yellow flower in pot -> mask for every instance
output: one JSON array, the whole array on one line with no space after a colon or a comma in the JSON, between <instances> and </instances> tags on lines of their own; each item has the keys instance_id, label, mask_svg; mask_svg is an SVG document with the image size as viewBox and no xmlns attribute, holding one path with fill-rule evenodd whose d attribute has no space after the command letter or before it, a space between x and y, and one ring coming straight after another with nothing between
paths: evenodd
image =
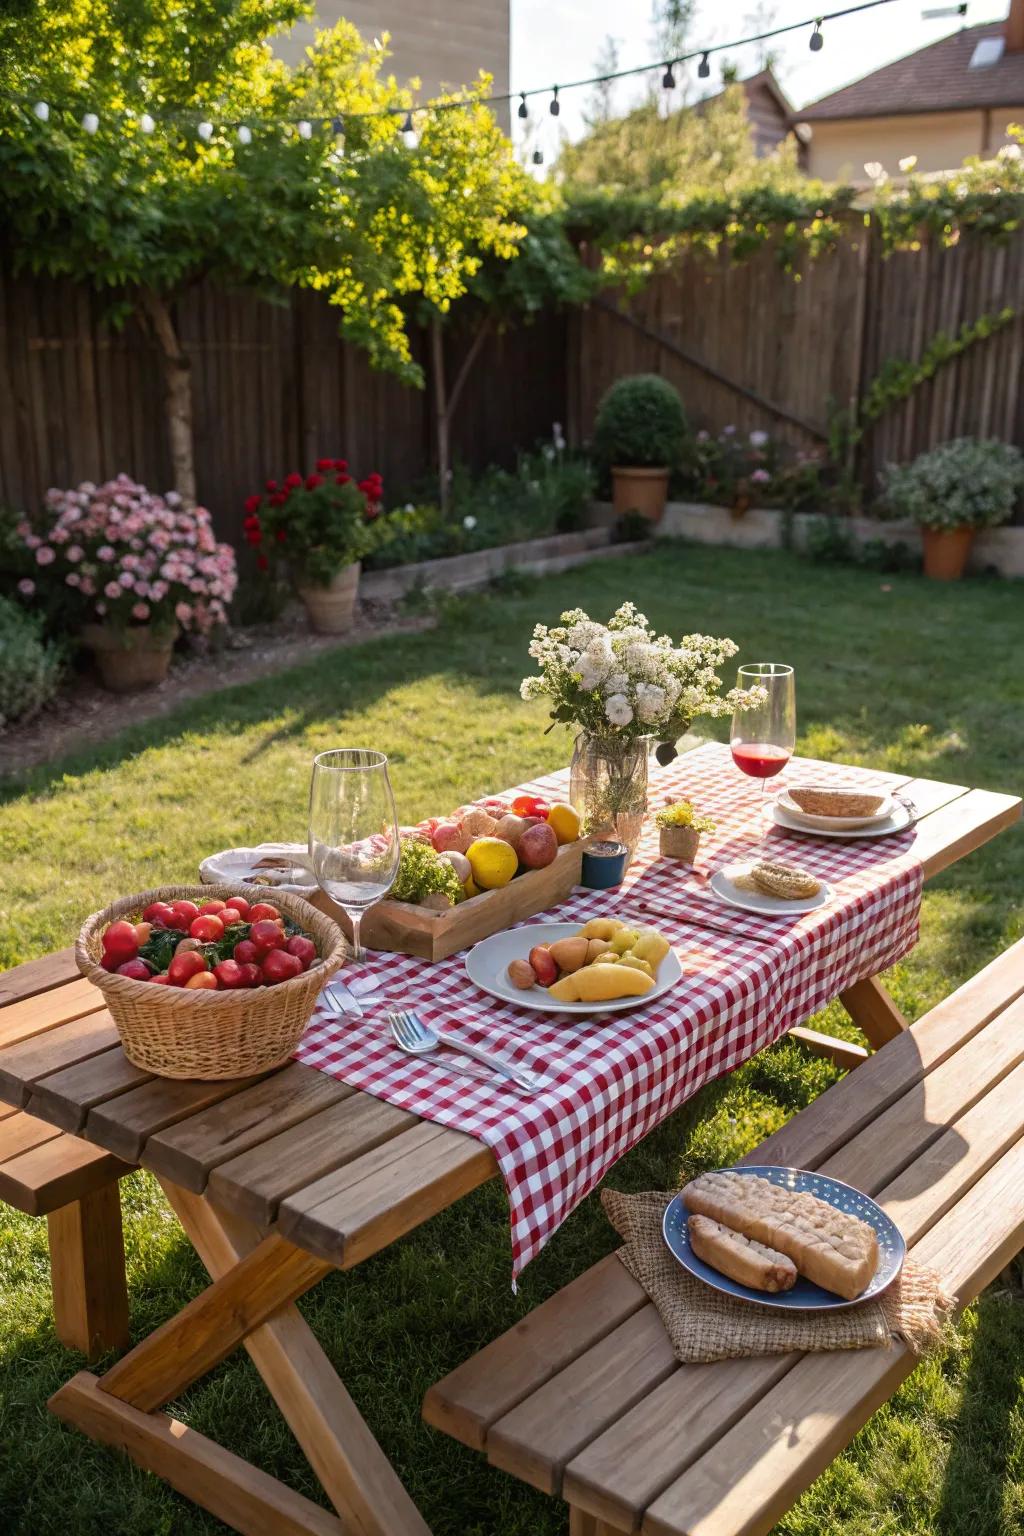
<instances>
[{"instance_id":1,"label":"yellow flower in pot","mask_svg":"<svg viewBox=\"0 0 1024 1536\"><path fill-rule=\"evenodd\" d=\"M696 813L690 801L682 800L666 806L655 815L655 822L660 830L660 855L690 864L694 864L701 834L715 831L715 823L710 817Z\"/></svg>"}]
</instances>

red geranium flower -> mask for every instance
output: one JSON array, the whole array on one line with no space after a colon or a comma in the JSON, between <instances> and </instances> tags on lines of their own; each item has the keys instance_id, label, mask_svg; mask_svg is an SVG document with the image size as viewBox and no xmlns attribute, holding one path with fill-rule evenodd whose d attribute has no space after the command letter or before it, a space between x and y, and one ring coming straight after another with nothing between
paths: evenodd
<instances>
[{"instance_id":1,"label":"red geranium flower","mask_svg":"<svg viewBox=\"0 0 1024 1536\"><path fill-rule=\"evenodd\" d=\"M270 497L270 505L276 507L283 506L288 501L288 495L282 492L278 492Z\"/></svg>"},{"instance_id":2,"label":"red geranium flower","mask_svg":"<svg viewBox=\"0 0 1024 1536\"><path fill-rule=\"evenodd\" d=\"M349 483L351 477L344 473L340 473L335 478L335 483L340 486Z\"/></svg>"},{"instance_id":3,"label":"red geranium flower","mask_svg":"<svg viewBox=\"0 0 1024 1536\"><path fill-rule=\"evenodd\" d=\"M297 489L303 485L303 476L293 472L286 477L284 484L287 489Z\"/></svg>"},{"instance_id":4,"label":"red geranium flower","mask_svg":"<svg viewBox=\"0 0 1024 1536\"><path fill-rule=\"evenodd\" d=\"M257 512L260 506L262 499L260 495L251 495L245 501L244 506L246 513L251 514Z\"/></svg>"},{"instance_id":5,"label":"red geranium flower","mask_svg":"<svg viewBox=\"0 0 1024 1536\"><path fill-rule=\"evenodd\" d=\"M305 488L308 490L313 490L323 484L323 476L316 474L310 474L305 481Z\"/></svg>"},{"instance_id":6,"label":"red geranium flower","mask_svg":"<svg viewBox=\"0 0 1024 1536\"><path fill-rule=\"evenodd\" d=\"M265 571L269 569L269 560L265 555L261 554L257 558L257 566L260 571Z\"/></svg>"},{"instance_id":7,"label":"red geranium flower","mask_svg":"<svg viewBox=\"0 0 1024 1536\"><path fill-rule=\"evenodd\" d=\"M278 487L277 481L273 479L268 479L265 483L265 487L268 492L276 491Z\"/></svg>"},{"instance_id":8,"label":"red geranium flower","mask_svg":"<svg viewBox=\"0 0 1024 1536\"><path fill-rule=\"evenodd\" d=\"M286 531L283 527L278 529L277 529L275 537L278 542L283 544L286 540Z\"/></svg>"},{"instance_id":9,"label":"red geranium flower","mask_svg":"<svg viewBox=\"0 0 1024 1536\"><path fill-rule=\"evenodd\" d=\"M343 472L347 471L348 467L348 461L342 459L333 460L333 467L336 471Z\"/></svg>"},{"instance_id":10,"label":"red geranium flower","mask_svg":"<svg viewBox=\"0 0 1024 1536\"><path fill-rule=\"evenodd\" d=\"M247 542L251 545L255 547L262 543L262 532L258 527L247 530L245 536Z\"/></svg>"},{"instance_id":11,"label":"red geranium flower","mask_svg":"<svg viewBox=\"0 0 1024 1536\"><path fill-rule=\"evenodd\" d=\"M243 529L248 530L260 527L260 521L257 515L250 514L243 519Z\"/></svg>"},{"instance_id":12,"label":"red geranium flower","mask_svg":"<svg viewBox=\"0 0 1024 1536\"><path fill-rule=\"evenodd\" d=\"M316 471L326 471L335 468L335 462L328 458L321 458L316 461Z\"/></svg>"}]
</instances>

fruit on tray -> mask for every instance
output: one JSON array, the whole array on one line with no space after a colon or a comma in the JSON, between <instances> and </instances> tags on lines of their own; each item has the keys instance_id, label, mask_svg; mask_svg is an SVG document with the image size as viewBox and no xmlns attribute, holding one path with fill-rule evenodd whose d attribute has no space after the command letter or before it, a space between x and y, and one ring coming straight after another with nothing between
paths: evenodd
<instances>
[{"instance_id":1,"label":"fruit on tray","mask_svg":"<svg viewBox=\"0 0 1024 1536\"><path fill-rule=\"evenodd\" d=\"M546 867L552 863L557 856L558 840L554 831L546 822L527 827L519 838L518 847L518 861L528 869L538 869Z\"/></svg>"},{"instance_id":2,"label":"fruit on tray","mask_svg":"<svg viewBox=\"0 0 1024 1536\"><path fill-rule=\"evenodd\" d=\"M226 903L213 898L199 907L191 901L151 904L139 923L118 920L108 925L101 938L103 968L129 978L194 990L231 990L277 984L307 971L317 960L316 944L300 927L267 902L250 905L246 899L232 897Z\"/></svg>"},{"instance_id":3,"label":"fruit on tray","mask_svg":"<svg viewBox=\"0 0 1024 1536\"><path fill-rule=\"evenodd\" d=\"M557 803L551 806L547 814L547 824L555 833L559 845L575 842L580 837L581 821L579 813L568 803Z\"/></svg>"},{"instance_id":4,"label":"fruit on tray","mask_svg":"<svg viewBox=\"0 0 1024 1536\"><path fill-rule=\"evenodd\" d=\"M574 935L531 948L527 959L514 959L507 968L507 978L517 990L528 991L532 985L544 986L557 1001L607 1001L630 996L640 996L654 988L658 966L671 949L668 940L654 928L630 926L618 919L591 919Z\"/></svg>"},{"instance_id":5,"label":"fruit on tray","mask_svg":"<svg viewBox=\"0 0 1024 1536\"><path fill-rule=\"evenodd\" d=\"M518 871L519 859L514 848L503 840L489 835L485 835L476 839L469 847L467 855L475 884L483 890L498 889L510 883Z\"/></svg>"}]
</instances>

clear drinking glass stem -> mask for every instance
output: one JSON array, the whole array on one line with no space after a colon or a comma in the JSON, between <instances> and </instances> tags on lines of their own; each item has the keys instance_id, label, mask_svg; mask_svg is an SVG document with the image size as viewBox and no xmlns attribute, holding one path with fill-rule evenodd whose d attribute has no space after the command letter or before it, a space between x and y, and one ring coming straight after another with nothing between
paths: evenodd
<instances>
[{"instance_id":1,"label":"clear drinking glass stem","mask_svg":"<svg viewBox=\"0 0 1024 1536\"><path fill-rule=\"evenodd\" d=\"M344 908L352 923L351 958L355 961L361 961L365 958L360 942L360 926L363 913L362 909L356 909Z\"/></svg>"}]
</instances>

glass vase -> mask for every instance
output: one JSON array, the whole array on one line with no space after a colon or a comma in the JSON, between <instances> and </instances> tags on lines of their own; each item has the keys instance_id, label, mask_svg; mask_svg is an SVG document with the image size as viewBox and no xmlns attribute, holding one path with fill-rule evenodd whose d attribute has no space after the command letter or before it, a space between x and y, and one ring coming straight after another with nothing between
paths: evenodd
<instances>
[{"instance_id":1,"label":"glass vase","mask_svg":"<svg viewBox=\"0 0 1024 1536\"><path fill-rule=\"evenodd\" d=\"M570 800L581 816L583 835L618 839L627 846L632 857L640 837L647 808L649 737L622 741L614 736L603 737L582 733L575 740L570 772Z\"/></svg>"}]
</instances>

